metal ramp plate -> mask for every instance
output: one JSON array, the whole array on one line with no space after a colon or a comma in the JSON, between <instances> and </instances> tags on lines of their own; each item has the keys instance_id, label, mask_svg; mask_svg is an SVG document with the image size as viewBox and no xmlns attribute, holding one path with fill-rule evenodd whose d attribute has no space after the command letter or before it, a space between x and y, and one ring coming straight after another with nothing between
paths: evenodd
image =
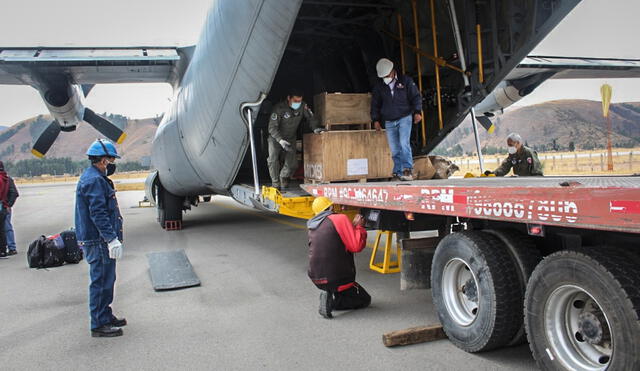
<instances>
[{"instance_id":1,"label":"metal ramp plate","mask_svg":"<svg viewBox=\"0 0 640 371\"><path fill-rule=\"evenodd\" d=\"M168 290L190 287L199 286L201 283L194 271L192 266L184 250L174 250L176 251L155 252L147 254L150 276L153 288L157 291Z\"/></svg>"}]
</instances>

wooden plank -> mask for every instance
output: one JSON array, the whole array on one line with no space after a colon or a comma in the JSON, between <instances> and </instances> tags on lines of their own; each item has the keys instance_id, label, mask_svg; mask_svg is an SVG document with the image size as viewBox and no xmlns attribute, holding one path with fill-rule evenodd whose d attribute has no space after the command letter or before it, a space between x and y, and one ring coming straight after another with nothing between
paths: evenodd
<instances>
[{"instance_id":1,"label":"wooden plank","mask_svg":"<svg viewBox=\"0 0 640 371\"><path fill-rule=\"evenodd\" d=\"M371 94L334 93L330 94L325 92L314 96L314 107L319 118L321 124L326 127L333 124L362 124L371 122L370 116Z\"/></svg>"},{"instance_id":2,"label":"wooden plank","mask_svg":"<svg viewBox=\"0 0 640 371\"><path fill-rule=\"evenodd\" d=\"M441 325L435 325L431 326L427 326L415 327L386 333L382 335L383 344L388 347L407 345L445 339L446 335L443 330Z\"/></svg>"}]
</instances>

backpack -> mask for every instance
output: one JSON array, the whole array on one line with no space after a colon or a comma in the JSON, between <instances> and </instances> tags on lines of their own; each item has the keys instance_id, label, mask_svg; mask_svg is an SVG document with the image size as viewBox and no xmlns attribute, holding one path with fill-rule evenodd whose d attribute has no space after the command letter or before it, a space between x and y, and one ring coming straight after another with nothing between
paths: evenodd
<instances>
[{"instance_id":1,"label":"backpack","mask_svg":"<svg viewBox=\"0 0 640 371\"><path fill-rule=\"evenodd\" d=\"M44 256L43 245L46 238L45 236L40 236L29 245L27 255L27 260L29 268L39 268L43 267L43 258Z\"/></svg>"},{"instance_id":2,"label":"backpack","mask_svg":"<svg viewBox=\"0 0 640 371\"><path fill-rule=\"evenodd\" d=\"M83 260L83 253L82 249L78 246L75 231L72 229L65 231L61 232L60 235L63 241L65 248L65 255L64 259L66 263L76 264Z\"/></svg>"},{"instance_id":3,"label":"backpack","mask_svg":"<svg viewBox=\"0 0 640 371\"><path fill-rule=\"evenodd\" d=\"M63 265L65 260L66 250L63 239L59 234L47 237L43 242L43 262L42 267L54 267Z\"/></svg>"}]
</instances>

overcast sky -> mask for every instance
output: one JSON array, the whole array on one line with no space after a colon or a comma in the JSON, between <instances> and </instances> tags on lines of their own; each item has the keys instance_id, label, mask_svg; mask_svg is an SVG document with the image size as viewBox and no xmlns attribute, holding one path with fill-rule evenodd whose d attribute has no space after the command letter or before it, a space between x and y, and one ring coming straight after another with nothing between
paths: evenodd
<instances>
[{"instance_id":1,"label":"overcast sky","mask_svg":"<svg viewBox=\"0 0 640 371\"><path fill-rule=\"evenodd\" d=\"M0 14L0 45L5 47L18 46L102 46L152 45L190 45L195 43L211 0L190 0L183 2L172 0L56 0L22 0L5 3ZM574 10L531 54L628 58L640 59L640 39L637 32L640 0L584 0ZM165 111L172 89L166 84L97 85L86 100L86 104L97 112L114 112L136 118L151 117ZM9 125L24 119L47 111L38 93L30 86L0 86L0 125ZM599 99L599 90L602 80L547 81L518 104L525 105L556 99ZM606 82L613 86L613 102L640 101L640 79L613 79Z\"/></svg>"}]
</instances>

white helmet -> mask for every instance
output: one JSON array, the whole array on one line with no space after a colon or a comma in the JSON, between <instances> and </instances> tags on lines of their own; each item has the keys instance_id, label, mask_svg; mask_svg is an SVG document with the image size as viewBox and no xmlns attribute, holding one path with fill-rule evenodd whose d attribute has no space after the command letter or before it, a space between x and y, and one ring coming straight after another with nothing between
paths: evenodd
<instances>
[{"instance_id":1,"label":"white helmet","mask_svg":"<svg viewBox=\"0 0 640 371\"><path fill-rule=\"evenodd\" d=\"M390 74L393 69L394 65L393 62L386 58L382 58L377 62L376 66L377 74L379 78L382 78Z\"/></svg>"}]
</instances>

